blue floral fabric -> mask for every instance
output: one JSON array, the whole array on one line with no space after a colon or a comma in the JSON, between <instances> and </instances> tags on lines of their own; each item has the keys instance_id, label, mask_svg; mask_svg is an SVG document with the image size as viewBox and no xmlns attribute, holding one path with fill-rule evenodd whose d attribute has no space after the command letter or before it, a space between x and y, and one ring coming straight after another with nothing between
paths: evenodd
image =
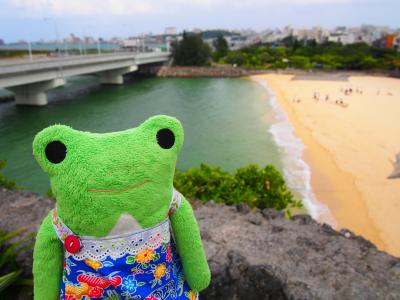
<instances>
[{"instance_id":1,"label":"blue floral fabric","mask_svg":"<svg viewBox=\"0 0 400 300\"><path fill-rule=\"evenodd\" d=\"M115 259L108 257L101 261L88 259L82 260L78 260L71 256L65 257L61 289L61 299L73 300L106 299L136 299L153 300L176 299L188 299L193 300L197 299L197 294L191 290L184 278L181 264L173 240L168 243L164 243L157 249L146 248L134 256L128 254L122 257Z\"/></svg>"},{"instance_id":2,"label":"blue floral fabric","mask_svg":"<svg viewBox=\"0 0 400 300\"><path fill-rule=\"evenodd\" d=\"M59 217L55 208L52 215L52 221L55 232L65 247L64 263L60 298L68 300L81 300L102 299L115 300L119 299L152 300L186 299L193 300L199 299L197 293L191 290L184 277L181 262L173 239L171 235L169 216L179 208L182 196L174 189L169 211L165 220L154 227L116 236L101 238L76 236Z\"/></svg>"}]
</instances>

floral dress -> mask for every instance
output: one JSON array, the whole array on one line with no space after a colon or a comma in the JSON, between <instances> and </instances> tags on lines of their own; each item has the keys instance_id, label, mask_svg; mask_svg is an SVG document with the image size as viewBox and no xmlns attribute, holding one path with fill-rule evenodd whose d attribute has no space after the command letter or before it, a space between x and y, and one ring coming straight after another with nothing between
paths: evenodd
<instances>
[{"instance_id":1,"label":"floral dress","mask_svg":"<svg viewBox=\"0 0 400 300\"><path fill-rule=\"evenodd\" d=\"M164 300L171 299L187 299L194 300L198 299L198 294L191 290L184 277L181 263L171 234L169 216L180 206L181 196L178 192L174 191L168 216L159 224L148 229L138 230L131 233L102 238L77 236L58 217L56 209L54 209L52 216L53 226L65 249L63 272L61 286L60 299L74 300L105 299L113 300L120 299Z\"/></svg>"}]
</instances>

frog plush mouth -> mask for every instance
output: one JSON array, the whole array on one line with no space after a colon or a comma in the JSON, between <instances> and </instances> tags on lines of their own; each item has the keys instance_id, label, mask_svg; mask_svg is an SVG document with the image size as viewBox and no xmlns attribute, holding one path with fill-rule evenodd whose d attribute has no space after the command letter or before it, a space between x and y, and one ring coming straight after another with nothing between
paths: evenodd
<instances>
[{"instance_id":1,"label":"frog plush mouth","mask_svg":"<svg viewBox=\"0 0 400 300\"><path fill-rule=\"evenodd\" d=\"M110 193L116 193L123 192L137 188L145 184L150 182L150 180L146 180L142 181L126 187L118 189L88 189L88 192L93 192Z\"/></svg>"}]
</instances>

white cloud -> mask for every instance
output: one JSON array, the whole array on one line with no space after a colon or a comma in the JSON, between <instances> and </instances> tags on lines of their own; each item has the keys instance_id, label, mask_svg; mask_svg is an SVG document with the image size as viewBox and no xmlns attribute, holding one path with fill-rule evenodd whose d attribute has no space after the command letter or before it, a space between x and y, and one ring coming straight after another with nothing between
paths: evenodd
<instances>
[{"instance_id":1,"label":"white cloud","mask_svg":"<svg viewBox=\"0 0 400 300\"><path fill-rule=\"evenodd\" d=\"M151 5L150 1L132 0L9 0L10 4L16 8L28 10L33 15L42 15L71 16L87 16L104 15L125 16L156 12L158 7Z\"/></svg>"},{"instance_id":2,"label":"white cloud","mask_svg":"<svg viewBox=\"0 0 400 300\"><path fill-rule=\"evenodd\" d=\"M211 9L220 9L229 10L232 8L247 8L266 9L270 6L283 5L308 5L312 4L319 5L325 4L346 3L357 1L358 0L261 0L7 0L9 4L15 8L26 12L33 17L41 17L50 15L61 16L107 16L111 15L116 16L133 16L141 14L151 14L183 11L188 8Z\"/></svg>"}]
</instances>

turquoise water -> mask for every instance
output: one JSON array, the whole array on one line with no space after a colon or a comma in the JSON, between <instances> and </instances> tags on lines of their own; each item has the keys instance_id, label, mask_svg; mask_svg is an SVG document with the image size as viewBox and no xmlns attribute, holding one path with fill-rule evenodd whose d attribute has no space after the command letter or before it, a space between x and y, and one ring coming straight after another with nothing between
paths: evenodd
<instances>
[{"instance_id":1,"label":"turquoise water","mask_svg":"<svg viewBox=\"0 0 400 300\"><path fill-rule=\"evenodd\" d=\"M87 76L74 78L65 87L51 91L49 95L49 105L45 107L18 107L11 102L0 104L0 159L6 159L8 164L5 170L6 176L16 180L19 185L25 188L45 194L49 186L49 180L39 168L32 156L31 144L35 134L45 127L57 123L70 125L76 129L95 132L111 132L137 126L150 116L157 114L165 114L177 117L183 124L185 131L185 141L177 166L180 171L204 163L221 166L224 170L233 171L239 167L252 163L262 166L271 163L281 169L280 156L269 130L274 118L274 113L269 105L267 92L258 84L248 79L163 79L155 78L131 80L122 86L100 86L94 77Z\"/></svg>"}]
</instances>

